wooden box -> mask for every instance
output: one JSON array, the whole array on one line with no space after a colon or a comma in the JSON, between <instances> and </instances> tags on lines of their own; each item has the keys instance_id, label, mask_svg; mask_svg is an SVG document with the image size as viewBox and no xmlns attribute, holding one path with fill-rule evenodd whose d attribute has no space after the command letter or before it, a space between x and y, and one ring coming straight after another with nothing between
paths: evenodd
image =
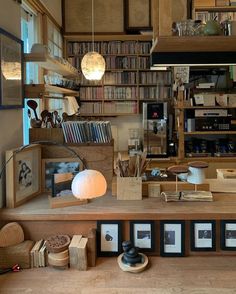
<instances>
[{"instance_id":1,"label":"wooden box","mask_svg":"<svg viewBox=\"0 0 236 294\"><path fill-rule=\"evenodd\" d=\"M142 200L142 178L140 177L117 177L117 200Z\"/></svg>"},{"instance_id":2,"label":"wooden box","mask_svg":"<svg viewBox=\"0 0 236 294\"><path fill-rule=\"evenodd\" d=\"M194 5L195 9L197 7L215 7L215 0L194 0Z\"/></svg>"},{"instance_id":3,"label":"wooden box","mask_svg":"<svg viewBox=\"0 0 236 294\"><path fill-rule=\"evenodd\" d=\"M0 268L9 268L13 266L15 264L19 264L21 268L25 269L31 267L30 254L30 252L34 244L34 241L28 240L16 245L3 248L0 248Z\"/></svg>"},{"instance_id":4,"label":"wooden box","mask_svg":"<svg viewBox=\"0 0 236 294\"><path fill-rule=\"evenodd\" d=\"M61 128L32 128L30 129L29 130L29 139L30 143L38 141L52 141L58 143L64 143L64 137L63 132Z\"/></svg>"}]
</instances>

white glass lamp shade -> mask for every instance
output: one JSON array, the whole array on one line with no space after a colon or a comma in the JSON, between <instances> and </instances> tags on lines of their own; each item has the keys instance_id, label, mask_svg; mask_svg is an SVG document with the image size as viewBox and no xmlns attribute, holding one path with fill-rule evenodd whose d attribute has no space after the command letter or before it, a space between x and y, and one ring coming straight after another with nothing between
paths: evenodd
<instances>
[{"instance_id":1,"label":"white glass lamp shade","mask_svg":"<svg viewBox=\"0 0 236 294\"><path fill-rule=\"evenodd\" d=\"M187 182L191 183L192 184L202 184L204 182L205 178L205 170L202 168L198 168L189 166L189 172L187 178Z\"/></svg>"},{"instance_id":2,"label":"white glass lamp shade","mask_svg":"<svg viewBox=\"0 0 236 294\"><path fill-rule=\"evenodd\" d=\"M107 185L105 177L98 171L94 170L87 169L80 172L73 178L72 185L71 184L72 193L76 198L83 199L88 199L95 198L101 196L102 196L106 193Z\"/></svg>"},{"instance_id":3,"label":"white glass lamp shade","mask_svg":"<svg viewBox=\"0 0 236 294\"><path fill-rule=\"evenodd\" d=\"M103 56L98 53L93 51L94 52L89 52L83 56L81 63L81 66L82 72L86 79L91 80L99 80L103 77L105 70L105 61L103 57Z\"/></svg>"}]
</instances>

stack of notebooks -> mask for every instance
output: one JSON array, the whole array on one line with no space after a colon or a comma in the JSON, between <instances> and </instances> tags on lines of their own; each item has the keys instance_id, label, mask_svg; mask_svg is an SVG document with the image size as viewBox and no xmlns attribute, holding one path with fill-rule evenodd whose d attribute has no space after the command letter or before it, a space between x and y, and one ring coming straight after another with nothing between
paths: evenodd
<instances>
[{"instance_id":1,"label":"stack of notebooks","mask_svg":"<svg viewBox=\"0 0 236 294\"><path fill-rule=\"evenodd\" d=\"M48 255L46 247L46 241L41 239L42 240L37 241L31 250L30 254L31 258L31 268L36 267L43 267L47 266L47 255Z\"/></svg>"},{"instance_id":2,"label":"stack of notebooks","mask_svg":"<svg viewBox=\"0 0 236 294\"><path fill-rule=\"evenodd\" d=\"M162 192L161 195L163 199L167 202L176 202L187 201L206 202L213 201L213 197L211 192L207 191L183 191L177 192L173 191L167 192Z\"/></svg>"}]
</instances>

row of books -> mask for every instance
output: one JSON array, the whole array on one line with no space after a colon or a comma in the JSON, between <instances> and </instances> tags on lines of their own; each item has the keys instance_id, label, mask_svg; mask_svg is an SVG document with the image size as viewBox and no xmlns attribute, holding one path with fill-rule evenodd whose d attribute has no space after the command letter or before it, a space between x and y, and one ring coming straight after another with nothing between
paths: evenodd
<instances>
[{"instance_id":1,"label":"row of books","mask_svg":"<svg viewBox=\"0 0 236 294\"><path fill-rule=\"evenodd\" d=\"M161 100L170 98L172 94L172 89L171 87L159 86L159 85L155 87L140 87L139 90L139 98L140 100L153 99L161 99Z\"/></svg>"},{"instance_id":2,"label":"row of books","mask_svg":"<svg viewBox=\"0 0 236 294\"><path fill-rule=\"evenodd\" d=\"M108 84L112 85L117 84L137 84L138 80L138 77L137 72L129 72L125 71L127 72L116 72L118 73L110 72L106 72L103 79L104 83L104 84Z\"/></svg>"},{"instance_id":3,"label":"row of books","mask_svg":"<svg viewBox=\"0 0 236 294\"><path fill-rule=\"evenodd\" d=\"M101 114L103 111L103 106L102 102L85 102L87 103L82 103L81 107L80 108L80 113L81 115L86 114Z\"/></svg>"},{"instance_id":4,"label":"row of books","mask_svg":"<svg viewBox=\"0 0 236 294\"><path fill-rule=\"evenodd\" d=\"M107 102L103 104L101 102L96 103L92 103L88 102L81 105L80 112L81 116L90 114L89 115L94 114L92 115L101 114L124 114L128 113L132 114L136 114L138 110L138 103L135 101L129 101L125 102Z\"/></svg>"},{"instance_id":5,"label":"row of books","mask_svg":"<svg viewBox=\"0 0 236 294\"><path fill-rule=\"evenodd\" d=\"M154 71L152 72L140 72L139 75L139 83L142 84L159 84L157 85L171 84L172 82L171 72L158 72Z\"/></svg>"},{"instance_id":6,"label":"row of books","mask_svg":"<svg viewBox=\"0 0 236 294\"><path fill-rule=\"evenodd\" d=\"M31 268L36 267L43 267L47 266L48 254L46 247L46 241L42 239L37 241L36 242L32 249L31 250L30 254L31 260Z\"/></svg>"},{"instance_id":7,"label":"row of books","mask_svg":"<svg viewBox=\"0 0 236 294\"><path fill-rule=\"evenodd\" d=\"M89 87L83 88L83 86L80 90L80 99L83 100L104 100L102 99L108 100L117 99L117 100L121 99L125 100L136 99L138 91L137 87L120 87L108 86L104 86L104 88L100 87Z\"/></svg>"},{"instance_id":8,"label":"row of books","mask_svg":"<svg viewBox=\"0 0 236 294\"><path fill-rule=\"evenodd\" d=\"M102 42L94 42L94 48L92 42L69 42L68 45L68 55L83 55L85 52L94 51L98 52L102 54L150 54L151 42L127 41L104 41Z\"/></svg>"},{"instance_id":9,"label":"row of books","mask_svg":"<svg viewBox=\"0 0 236 294\"><path fill-rule=\"evenodd\" d=\"M107 143L111 142L112 138L111 125L109 121L70 121L66 122L63 122L62 125L63 132L66 144L67 143L85 143L89 142L100 143Z\"/></svg>"}]
</instances>

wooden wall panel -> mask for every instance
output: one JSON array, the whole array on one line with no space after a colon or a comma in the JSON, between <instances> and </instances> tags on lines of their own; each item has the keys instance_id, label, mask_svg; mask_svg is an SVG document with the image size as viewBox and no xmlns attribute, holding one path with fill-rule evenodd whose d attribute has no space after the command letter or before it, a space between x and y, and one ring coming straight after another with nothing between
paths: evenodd
<instances>
[{"instance_id":1,"label":"wooden wall panel","mask_svg":"<svg viewBox=\"0 0 236 294\"><path fill-rule=\"evenodd\" d=\"M99 0L95 0L94 3L94 31L97 33L122 33L124 30L124 25L123 0L105 0L107 1ZM64 0L64 28L66 33L91 33L92 27L91 20L92 22L92 15L91 0Z\"/></svg>"}]
</instances>

